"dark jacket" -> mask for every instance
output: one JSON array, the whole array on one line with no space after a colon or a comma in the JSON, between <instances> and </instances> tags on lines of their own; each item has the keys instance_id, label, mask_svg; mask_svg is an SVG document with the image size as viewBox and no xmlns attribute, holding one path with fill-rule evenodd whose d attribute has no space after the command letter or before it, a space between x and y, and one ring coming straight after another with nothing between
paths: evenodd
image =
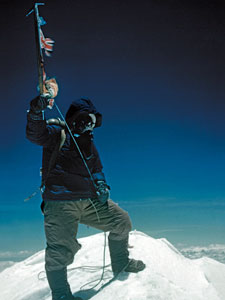
<instances>
[{"instance_id":1,"label":"dark jacket","mask_svg":"<svg viewBox=\"0 0 225 300\"><path fill-rule=\"evenodd\" d=\"M66 139L60 151L56 151L57 155L55 162L48 175L49 162L54 150L59 148L62 128L54 125L47 125L45 120L41 114L34 114L30 111L27 116L27 121L26 134L28 139L34 143L43 146L42 167L42 178L45 183L45 188L43 194L43 198L45 201L50 200L77 200L96 197L96 192L93 183L77 149L69 133L66 130ZM75 138L95 181L100 180L105 180L99 155L93 141L93 135L91 132L87 132ZM96 114L96 126L101 126L101 114L96 109L89 99L80 99L72 103L66 115L66 118L68 122L73 115L79 113L79 111L87 111L87 112Z\"/></svg>"}]
</instances>

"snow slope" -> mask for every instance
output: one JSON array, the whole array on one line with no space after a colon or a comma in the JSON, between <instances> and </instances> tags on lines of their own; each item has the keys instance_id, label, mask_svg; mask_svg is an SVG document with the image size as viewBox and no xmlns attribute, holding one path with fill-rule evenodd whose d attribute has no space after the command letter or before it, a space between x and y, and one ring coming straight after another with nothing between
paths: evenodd
<instances>
[{"instance_id":1,"label":"snow slope","mask_svg":"<svg viewBox=\"0 0 225 300\"><path fill-rule=\"evenodd\" d=\"M80 287L89 282L100 279L102 272L101 268L96 269L82 268L74 269L80 266L97 266L101 267L103 262L104 237L103 233L80 239L79 241L82 245L82 249L77 253L75 261L69 268L68 276L71 288L75 295L81 295L84 300L88 299L99 300L109 300L113 299L122 300L210 300L225 300L225 265L209 258L204 258L193 260L186 258L165 239L155 239L141 232L134 231L130 233L130 244L134 248L130 248L130 257L143 259L146 264L146 269L138 274L121 274L116 280L105 286L102 290L98 291L102 284L108 282L112 277L112 273L110 267L106 268L103 282L92 290L87 290L97 283L97 281L85 286L80 292ZM15 264L0 273L0 280L1 300L51 300L51 296L45 276L44 269L44 250L21 262ZM108 249L106 250L106 264L110 264Z\"/></svg>"}]
</instances>

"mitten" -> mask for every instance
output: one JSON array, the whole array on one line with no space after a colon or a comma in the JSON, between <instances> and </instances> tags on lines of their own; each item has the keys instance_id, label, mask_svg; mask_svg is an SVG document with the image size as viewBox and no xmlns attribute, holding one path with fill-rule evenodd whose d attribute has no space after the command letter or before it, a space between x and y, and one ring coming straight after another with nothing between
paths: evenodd
<instances>
[{"instance_id":1,"label":"mitten","mask_svg":"<svg viewBox=\"0 0 225 300\"><path fill-rule=\"evenodd\" d=\"M109 186L104 182L106 181L97 181L96 184L97 184L97 188L96 192L98 200L103 203L106 203L109 198L110 194L109 190Z\"/></svg>"},{"instance_id":2,"label":"mitten","mask_svg":"<svg viewBox=\"0 0 225 300\"><path fill-rule=\"evenodd\" d=\"M48 105L48 99L42 96L37 96L37 97L32 100L31 99L30 106L30 111L35 114L39 114L44 110L45 110Z\"/></svg>"}]
</instances>

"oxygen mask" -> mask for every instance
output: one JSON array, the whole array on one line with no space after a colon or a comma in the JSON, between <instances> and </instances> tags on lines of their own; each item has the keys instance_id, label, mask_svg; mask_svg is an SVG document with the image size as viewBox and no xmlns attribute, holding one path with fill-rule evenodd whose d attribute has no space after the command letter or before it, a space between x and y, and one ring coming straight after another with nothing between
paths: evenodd
<instances>
[{"instance_id":1,"label":"oxygen mask","mask_svg":"<svg viewBox=\"0 0 225 300\"><path fill-rule=\"evenodd\" d=\"M96 116L93 114L86 112L82 112L74 118L71 123L72 127L71 129L73 133L79 134L79 135L84 133L88 131L93 131L94 128L96 123Z\"/></svg>"}]
</instances>

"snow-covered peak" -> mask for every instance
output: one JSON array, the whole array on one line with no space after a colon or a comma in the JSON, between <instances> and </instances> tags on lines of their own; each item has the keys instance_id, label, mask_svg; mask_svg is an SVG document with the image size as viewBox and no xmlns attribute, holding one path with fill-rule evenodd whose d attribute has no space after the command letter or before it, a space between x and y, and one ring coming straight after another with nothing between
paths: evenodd
<instances>
[{"instance_id":1,"label":"snow-covered peak","mask_svg":"<svg viewBox=\"0 0 225 300\"><path fill-rule=\"evenodd\" d=\"M101 277L102 273L104 242L104 234L102 233L78 240L82 245L81 250L77 253L73 264L68 267L68 276L71 288L75 295L79 295L85 300L89 299L98 300L148 300L225 300L225 265L209 258L204 258L193 260L186 258L171 244L165 239L155 239L141 232L134 231L130 233L130 257L143 260L146 265L146 269L140 273L134 274L122 274L108 285L106 283L112 279L112 273L110 267L106 267L103 280L98 286L91 290L88 289L93 287ZM0 273L0 280L1 300L51 300L51 296L45 276L44 269L44 251L40 251L27 259L12 266L6 269ZM106 255L106 265L110 264L109 253L107 248ZM104 284L106 284L104 288L99 291L99 288ZM83 268L86 266L93 266L97 268ZM81 286L90 283L84 287L80 291Z\"/></svg>"}]
</instances>

